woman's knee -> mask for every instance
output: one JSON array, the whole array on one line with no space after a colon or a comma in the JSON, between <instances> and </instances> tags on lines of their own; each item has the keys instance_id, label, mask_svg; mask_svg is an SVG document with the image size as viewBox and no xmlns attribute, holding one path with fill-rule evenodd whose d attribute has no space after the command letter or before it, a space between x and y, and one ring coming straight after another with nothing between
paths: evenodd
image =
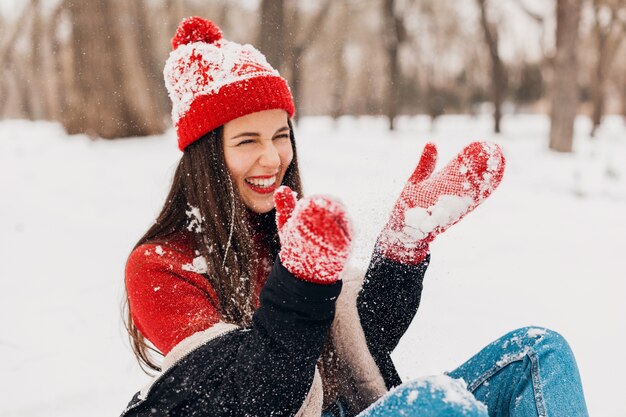
<instances>
[{"instance_id":1,"label":"woman's knee","mask_svg":"<svg viewBox=\"0 0 626 417\"><path fill-rule=\"evenodd\" d=\"M543 343L558 344L563 344L568 345L565 339L562 335L555 331L544 327L536 326L526 326L512 331L503 336L493 343L495 344L502 343L503 347L507 347L509 345L515 345L519 346L524 345L535 345Z\"/></svg>"},{"instance_id":2,"label":"woman's knee","mask_svg":"<svg viewBox=\"0 0 626 417\"><path fill-rule=\"evenodd\" d=\"M516 344L525 349L530 348L540 355L552 354L556 354L561 357L573 359L573 354L569 344L563 335L552 329L536 326L528 326L516 330L508 334L503 340L503 344Z\"/></svg>"},{"instance_id":3,"label":"woman's knee","mask_svg":"<svg viewBox=\"0 0 626 417\"><path fill-rule=\"evenodd\" d=\"M399 386L390 392L362 415L369 417L379 417L394 416L399 414L410 417L455 417L459 416L474 417L487 417L487 407L480 402L467 390L467 386L464 381L452 378L446 375L425 377L410 381Z\"/></svg>"}]
</instances>

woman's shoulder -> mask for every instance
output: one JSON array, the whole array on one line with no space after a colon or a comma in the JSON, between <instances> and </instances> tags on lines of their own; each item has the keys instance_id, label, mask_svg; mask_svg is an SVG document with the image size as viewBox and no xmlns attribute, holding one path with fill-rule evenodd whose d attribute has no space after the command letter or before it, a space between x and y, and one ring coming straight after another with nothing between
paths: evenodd
<instances>
[{"instance_id":1,"label":"woman's shoulder","mask_svg":"<svg viewBox=\"0 0 626 417\"><path fill-rule=\"evenodd\" d=\"M166 239L154 240L143 243L135 247L129 255L126 265L126 273L127 279L138 274L143 275L148 272L169 272L175 274L184 275L188 272L195 273L202 273L199 269L193 266L198 263L195 254L192 240L189 236L183 235L176 235Z\"/></svg>"},{"instance_id":2,"label":"woman's shoulder","mask_svg":"<svg viewBox=\"0 0 626 417\"><path fill-rule=\"evenodd\" d=\"M152 256L161 257L184 256L188 256L193 253L190 239L182 235L179 235L166 239L151 240L136 246L129 255L129 261L139 261L148 259Z\"/></svg>"},{"instance_id":3,"label":"woman's shoulder","mask_svg":"<svg viewBox=\"0 0 626 417\"><path fill-rule=\"evenodd\" d=\"M215 291L203 274L206 272L207 267L205 258L196 255L190 238L185 236L177 236L171 239L156 241L149 241L134 248L127 260L125 271L125 280L127 289L134 289L140 292L149 287L163 287L171 284L172 288L185 288L190 284L194 287L209 295L211 299L216 300Z\"/></svg>"}]
</instances>

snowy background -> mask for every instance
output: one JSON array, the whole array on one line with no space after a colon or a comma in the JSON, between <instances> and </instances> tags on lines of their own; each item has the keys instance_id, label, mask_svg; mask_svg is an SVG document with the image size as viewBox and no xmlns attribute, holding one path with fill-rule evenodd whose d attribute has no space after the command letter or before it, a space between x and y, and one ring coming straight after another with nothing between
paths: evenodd
<instances>
[{"instance_id":1,"label":"snowy background","mask_svg":"<svg viewBox=\"0 0 626 417\"><path fill-rule=\"evenodd\" d=\"M376 236L427 140L436 142L440 150L440 167L472 140L489 139L502 144L509 163L500 189L482 206L432 244L432 263L426 277L421 309L393 357L405 379L453 369L492 340L517 327L529 325L547 326L565 335L577 356L591 416L626 417L626 362L622 359L626 336L626 277L624 271L626 244L626 129L622 118L607 118L593 141L588 138L589 120L578 118L574 154L556 154L547 150L548 119L543 116L506 116L501 135L494 137L490 119L459 116L441 116L432 132L427 118L400 119L398 132L388 133L385 118L341 118L337 123L325 118L304 118L297 128L298 149L306 193L334 194L345 202L357 230L355 250L350 262L365 269ZM161 209L179 154L172 130L162 136L113 141L94 141L83 135L67 136L58 124L45 122L1 121L0 126L0 355L0 416L117 416L134 393L148 381L134 360L122 323L123 271L127 254Z\"/></svg>"}]
</instances>

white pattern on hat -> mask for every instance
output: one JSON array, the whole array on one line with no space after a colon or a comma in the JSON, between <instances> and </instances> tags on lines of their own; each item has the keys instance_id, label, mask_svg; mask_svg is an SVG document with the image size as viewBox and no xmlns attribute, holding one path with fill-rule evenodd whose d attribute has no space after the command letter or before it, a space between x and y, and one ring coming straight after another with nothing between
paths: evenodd
<instances>
[{"instance_id":1,"label":"white pattern on hat","mask_svg":"<svg viewBox=\"0 0 626 417\"><path fill-rule=\"evenodd\" d=\"M279 76L278 71L271 67L264 55L249 44L240 44L222 39L213 43L197 42L181 45L171 52L165 66L164 71L165 84L172 102L172 118L175 123L183 117L189 110L193 101L200 96L217 93L223 86L251 78L263 76ZM192 59L195 54L196 58Z\"/></svg>"}]
</instances>

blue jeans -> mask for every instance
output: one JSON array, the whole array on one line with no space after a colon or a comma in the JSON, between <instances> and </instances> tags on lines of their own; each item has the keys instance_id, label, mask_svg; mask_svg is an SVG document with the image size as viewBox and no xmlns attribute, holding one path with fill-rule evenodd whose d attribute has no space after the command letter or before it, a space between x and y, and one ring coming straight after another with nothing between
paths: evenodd
<instances>
[{"instance_id":1,"label":"blue jeans","mask_svg":"<svg viewBox=\"0 0 626 417\"><path fill-rule=\"evenodd\" d=\"M392 416L421 417L455 417L459 416L476 417L587 417L588 415L577 365L570 347L562 336L553 331L537 327L528 327L513 331L492 343L454 371L438 377L419 378L396 387L369 408L361 413L358 417L387 417Z\"/></svg>"}]
</instances>

